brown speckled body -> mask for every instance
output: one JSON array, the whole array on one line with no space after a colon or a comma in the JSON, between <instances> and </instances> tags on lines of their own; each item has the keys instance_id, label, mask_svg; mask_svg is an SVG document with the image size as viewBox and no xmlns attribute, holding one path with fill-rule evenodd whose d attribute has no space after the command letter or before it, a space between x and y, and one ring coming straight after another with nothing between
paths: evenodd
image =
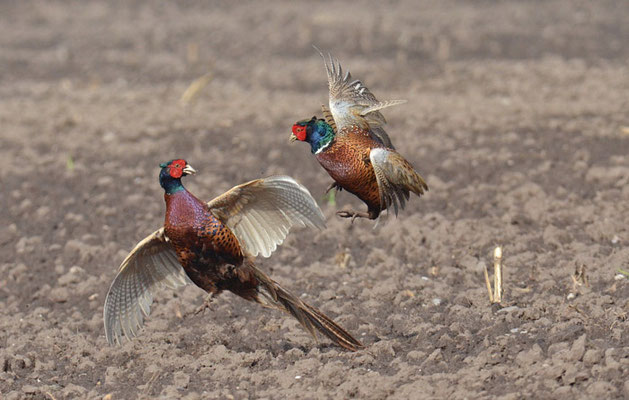
<instances>
[{"instance_id":1,"label":"brown speckled body","mask_svg":"<svg viewBox=\"0 0 629 400\"><path fill-rule=\"evenodd\" d=\"M319 153L315 155L317 159L339 186L355 195L367 204L369 212L378 215L382 210L378 185L374 171L369 158L371 150L375 148L386 148L383 144L374 140L367 131L356 126L350 126L338 134L332 144Z\"/></svg>"},{"instance_id":2,"label":"brown speckled body","mask_svg":"<svg viewBox=\"0 0 629 400\"><path fill-rule=\"evenodd\" d=\"M175 248L178 258L187 274L195 284L210 293L217 294L224 290L229 290L250 300L255 292L258 282L250 266L250 262L244 254L236 237L228 227L215 217L206 204L187 191L182 190L172 194L165 194L166 207L165 232Z\"/></svg>"}]
</instances>

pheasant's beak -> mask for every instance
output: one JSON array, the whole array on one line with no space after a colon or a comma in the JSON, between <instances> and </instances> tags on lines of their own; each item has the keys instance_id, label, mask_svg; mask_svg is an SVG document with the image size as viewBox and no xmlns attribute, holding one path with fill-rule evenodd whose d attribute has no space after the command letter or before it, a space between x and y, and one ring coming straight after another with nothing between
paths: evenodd
<instances>
[{"instance_id":1,"label":"pheasant's beak","mask_svg":"<svg viewBox=\"0 0 629 400\"><path fill-rule=\"evenodd\" d=\"M296 135L292 133L291 134L289 138L289 142L291 143L298 139Z\"/></svg>"},{"instance_id":2,"label":"pheasant's beak","mask_svg":"<svg viewBox=\"0 0 629 400\"><path fill-rule=\"evenodd\" d=\"M183 170L184 175L192 175L196 173L196 171L192 166L188 165L186 165L186 166Z\"/></svg>"}]
</instances>

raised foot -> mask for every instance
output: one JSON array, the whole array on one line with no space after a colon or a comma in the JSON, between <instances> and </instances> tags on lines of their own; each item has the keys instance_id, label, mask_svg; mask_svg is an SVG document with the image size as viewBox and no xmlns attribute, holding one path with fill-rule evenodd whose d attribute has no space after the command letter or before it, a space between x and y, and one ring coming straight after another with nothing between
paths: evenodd
<instances>
[{"instance_id":1,"label":"raised foot","mask_svg":"<svg viewBox=\"0 0 629 400\"><path fill-rule=\"evenodd\" d=\"M353 223L356 218L361 218L374 219L374 218L370 213L366 212L359 212L344 210L340 210L342 211L337 211L337 215L342 218L351 218L351 222Z\"/></svg>"},{"instance_id":2,"label":"raised foot","mask_svg":"<svg viewBox=\"0 0 629 400\"><path fill-rule=\"evenodd\" d=\"M193 313L193 315L197 315L207 309L211 309L211 304L213 300L213 296L210 292L210 294L208 294L204 300L203 304L196 309Z\"/></svg>"}]
</instances>

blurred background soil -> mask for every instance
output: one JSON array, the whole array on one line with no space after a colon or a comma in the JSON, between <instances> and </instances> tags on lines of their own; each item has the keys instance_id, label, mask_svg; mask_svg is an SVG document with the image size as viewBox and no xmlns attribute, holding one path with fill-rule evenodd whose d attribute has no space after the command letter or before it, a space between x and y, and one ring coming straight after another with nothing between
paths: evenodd
<instances>
[{"instance_id":1,"label":"blurred background soil","mask_svg":"<svg viewBox=\"0 0 629 400\"><path fill-rule=\"evenodd\" d=\"M0 397L4 399L259 398L401 398L629 398L629 281L619 270L629 271L629 5L623 1L444 1L274 2L0 1ZM119 263L138 241L163 223L163 193L157 180L159 162L185 157L199 172L186 182L191 191L208 200L239 183L271 174L290 174L310 188L329 220L326 231L295 230L270 259L259 259L259 265L281 283L334 318L368 345L364 351L348 354L323 339L317 344L291 319L224 293L204 313L193 315L205 294L195 287L160 292L140 337L119 347L108 347L102 325L102 304ZM388 131L398 149L425 177L431 189L423 199L413 198L406 210L379 222L341 220L333 213L342 207L363 208L357 199L343 191L332 206L322 197L330 179L303 144L288 144L291 123L315 115L327 100L326 72L313 44L335 55L381 99L408 99L407 104L387 110ZM489 304L482 271L496 245L504 246L504 307ZM209 72L212 81L185 106L179 100L191 82Z\"/></svg>"}]
</instances>

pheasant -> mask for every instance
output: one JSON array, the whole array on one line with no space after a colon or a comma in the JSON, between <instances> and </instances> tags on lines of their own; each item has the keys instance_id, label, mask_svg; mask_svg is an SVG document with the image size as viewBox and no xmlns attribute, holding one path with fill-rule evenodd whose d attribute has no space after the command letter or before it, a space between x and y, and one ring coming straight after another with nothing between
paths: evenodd
<instances>
[{"instance_id":1,"label":"pheasant","mask_svg":"<svg viewBox=\"0 0 629 400\"><path fill-rule=\"evenodd\" d=\"M424 180L408 161L397 152L383 126L387 122L379 110L406 102L402 100L379 101L360 80L353 80L349 71L343 75L341 64L330 55L326 58L321 52L327 73L329 88L329 108L323 105L323 118L314 117L293 124L290 142L297 140L309 143L312 152L323 167L334 180L328 189L346 190L360 198L368 207L367 213L348 210L338 211L338 215L345 218L362 218L377 219L383 210L393 208L397 217L399 208L403 209L412 192L419 196L429 189Z\"/></svg>"},{"instance_id":2,"label":"pheasant","mask_svg":"<svg viewBox=\"0 0 629 400\"><path fill-rule=\"evenodd\" d=\"M273 176L248 182L237 186L207 203L203 202L183 187L181 178L196 172L184 159L177 159L160 165L159 181L165 192L166 212L164 226L140 241L122 263L107 295L104 306L104 322L106 337L110 344L121 343L124 335L128 340L135 337L149 313L155 290L161 287L175 288L193 283L213 296L225 291L229 291L247 300L287 312L297 319L306 330L316 338L316 329L337 345L351 351L359 350L363 345L319 310L307 304L281 286L254 265L254 257L259 254L267 258L286 237L290 228L295 225L322 228L326 225L321 211L307 189L288 176Z\"/></svg>"}]
</instances>

